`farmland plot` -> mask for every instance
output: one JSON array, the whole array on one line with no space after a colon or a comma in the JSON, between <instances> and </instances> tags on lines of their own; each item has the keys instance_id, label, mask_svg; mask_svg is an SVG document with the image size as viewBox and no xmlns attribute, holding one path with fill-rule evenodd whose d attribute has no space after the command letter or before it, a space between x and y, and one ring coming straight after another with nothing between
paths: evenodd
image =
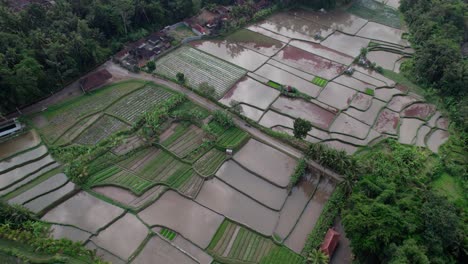
<instances>
[{"instance_id":1,"label":"farmland plot","mask_svg":"<svg viewBox=\"0 0 468 264\"><path fill-rule=\"evenodd\" d=\"M244 77L224 95L224 97L219 101L225 105L230 106L230 103L234 101L251 105L264 110L268 108L271 103L279 96L280 92L256 81L248 77Z\"/></svg>"},{"instance_id":2,"label":"farmland plot","mask_svg":"<svg viewBox=\"0 0 468 264\"><path fill-rule=\"evenodd\" d=\"M259 53L269 57L277 53L280 49L284 47L285 44L273 38L245 29L242 29L230 35L226 38L229 42L236 43L250 49L258 52Z\"/></svg>"},{"instance_id":3,"label":"farmland plot","mask_svg":"<svg viewBox=\"0 0 468 264\"><path fill-rule=\"evenodd\" d=\"M324 43L337 34L341 33L336 32L328 38L321 44L313 43L297 40L292 40L289 45L299 48L311 53L322 57L330 60L336 62L346 65L350 65L353 61L354 57L347 52L339 51L335 49L330 48L330 46ZM365 46L367 47L367 43ZM369 42L369 40L366 41ZM359 55L359 49L358 52Z\"/></svg>"},{"instance_id":4,"label":"farmland plot","mask_svg":"<svg viewBox=\"0 0 468 264\"><path fill-rule=\"evenodd\" d=\"M36 197L35 199L28 202L23 205L34 213L38 213L42 212L48 208L49 208L58 202L62 199L74 193L76 187L74 183L68 182L67 184L61 187L42 196Z\"/></svg>"},{"instance_id":5,"label":"farmland plot","mask_svg":"<svg viewBox=\"0 0 468 264\"><path fill-rule=\"evenodd\" d=\"M199 263L184 252L175 247L170 243L166 241L158 236L153 236L148 242L143 249L138 255L131 263L136 264L146 264L150 263L155 264L197 264Z\"/></svg>"},{"instance_id":6,"label":"farmland plot","mask_svg":"<svg viewBox=\"0 0 468 264\"><path fill-rule=\"evenodd\" d=\"M172 152L176 154L179 158L184 158L198 147L203 143L203 139L205 135L203 130L192 124L188 129L186 129L182 135L174 140L169 139L162 143L162 145L168 148Z\"/></svg>"},{"instance_id":7,"label":"farmland plot","mask_svg":"<svg viewBox=\"0 0 468 264\"><path fill-rule=\"evenodd\" d=\"M32 176L43 168L55 163L54 159L50 155L46 155L38 160L28 163L9 171L3 172L5 173L0 173L0 190L5 189L19 181L26 179L28 177Z\"/></svg>"},{"instance_id":8,"label":"farmland plot","mask_svg":"<svg viewBox=\"0 0 468 264\"><path fill-rule=\"evenodd\" d=\"M248 133L236 127L231 127L218 137L218 139L216 143L217 145L223 148L237 149L238 148L249 138Z\"/></svg>"},{"instance_id":9,"label":"farmland plot","mask_svg":"<svg viewBox=\"0 0 468 264\"><path fill-rule=\"evenodd\" d=\"M34 129L29 131L10 140L6 141L0 143L0 160L3 160L16 154L37 146L41 143L41 138Z\"/></svg>"},{"instance_id":10,"label":"farmland plot","mask_svg":"<svg viewBox=\"0 0 468 264\"><path fill-rule=\"evenodd\" d=\"M135 123L144 113L152 109L158 104L167 100L173 96L174 94L160 87L148 86L138 90L123 98L105 111L124 120L131 124Z\"/></svg>"},{"instance_id":11,"label":"farmland plot","mask_svg":"<svg viewBox=\"0 0 468 264\"><path fill-rule=\"evenodd\" d=\"M48 151L46 146L42 145L38 147L11 157L7 158L2 161L0 161L0 174L6 172L7 170L11 170L27 162L30 162L36 160L45 155Z\"/></svg>"},{"instance_id":12,"label":"farmland plot","mask_svg":"<svg viewBox=\"0 0 468 264\"><path fill-rule=\"evenodd\" d=\"M226 155L224 152L220 151L215 148L213 148L194 163L194 167L202 176L207 177L208 177L214 174L218 169L224 161L226 159Z\"/></svg>"},{"instance_id":13,"label":"farmland plot","mask_svg":"<svg viewBox=\"0 0 468 264\"><path fill-rule=\"evenodd\" d=\"M107 138L111 135L115 133L129 128L129 126L123 122L113 117L106 115L104 115L92 125L81 134L75 141L77 144L86 145L94 145Z\"/></svg>"},{"instance_id":14,"label":"farmland plot","mask_svg":"<svg viewBox=\"0 0 468 264\"><path fill-rule=\"evenodd\" d=\"M178 72L180 72L184 74L189 85L197 89L201 83L206 82L215 88L217 98L222 97L227 90L239 80L242 76L246 74L245 70L216 58L196 49L184 46L159 59L156 63L157 65L156 72L170 78L175 79Z\"/></svg>"},{"instance_id":15,"label":"farmland plot","mask_svg":"<svg viewBox=\"0 0 468 264\"><path fill-rule=\"evenodd\" d=\"M357 34L357 36L365 38L378 40L395 44L402 46L408 46L408 42L402 38L403 31L399 29L394 28L379 24L370 22L360 30Z\"/></svg>"}]
</instances>

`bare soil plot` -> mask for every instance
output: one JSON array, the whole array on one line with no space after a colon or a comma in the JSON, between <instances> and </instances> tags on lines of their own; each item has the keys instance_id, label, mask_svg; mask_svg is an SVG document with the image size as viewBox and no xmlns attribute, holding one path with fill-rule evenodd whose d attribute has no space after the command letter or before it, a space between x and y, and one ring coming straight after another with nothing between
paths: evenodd
<instances>
[{"instance_id":1,"label":"bare soil plot","mask_svg":"<svg viewBox=\"0 0 468 264\"><path fill-rule=\"evenodd\" d=\"M6 172L4 173L0 173L0 190L5 189L19 181L21 181L39 171L43 168L55 163L54 159L50 155L46 155L38 160L28 163L22 166Z\"/></svg>"},{"instance_id":2,"label":"bare soil plot","mask_svg":"<svg viewBox=\"0 0 468 264\"><path fill-rule=\"evenodd\" d=\"M321 57L305 51L301 49L289 45L279 52L274 58L279 61L285 64L295 68L320 77L330 80L336 77L342 73L346 68L343 64L341 64L325 59Z\"/></svg>"},{"instance_id":3,"label":"bare soil plot","mask_svg":"<svg viewBox=\"0 0 468 264\"><path fill-rule=\"evenodd\" d=\"M159 199L154 203L139 213L139 217L146 223L151 226L163 226L176 231L196 245L202 248L206 248L219 226L223 222L224 217L172 191L168 191Z\"/></svg>"},{"instance_id":4,"label":"bare soil plot","mask_svg":"<svg viewBox=\"0 0 468 264\"><path fill-rule=\"evenodd\" d=\"M70 226L56 225L52 225L51 228L52 231L51 236L56 239L68 239L73 241L82 243L86 241L92 234Z\"/></svg>"},{"instance_id":5,"label":"bare soil plot","mask_svg":"<svg viewBox=\"0 0 468 264\"><path fill-rule=\"evenodd\" d=\"M372 126L377 118L381 110L385 107L386 103L383 102L379 100L373 99L372 101L372 105L367 110L363 111L358 110L354 108L350 108L345 111L345 113L362 122L368 125Z\"/></svg>"},{"instance_id":6,"label":"bare soil plot","mask_svg":"<svg viewBox=\"0 0 468 264\"><path fill-rule=\"evenodd\" d=\"M432 151L436 153L438 152L440 146L446 142L448 140L449 134L447 131L442 130L438 129L440 130L436 130L429 135L427 139L426 144L429 148Z\"/></svg>"},{"instance_id":7,"label":"bare soil plot","mask_svg":"<svg viewBox=\"0 0 468 264\"><path fill-rule=\"evenodd\" d=\"M241 68L226 62L193 48L186 46L184 46L168 54L156 61L157 67L156 72L170 78L175 79L178 72L180 72L184 74L189 85L197 89L201 83L207 82L207 83L216 88L216 97L219 98L243 76L245 75L246 71Z\"/></svg>"},{"instance_id":8,"label":"bare soil plot","mask_svg":"<svg viewBox=\"0 0 468 264\"><path fill-rule=\"evenodd\" d=\"M99 229L103 227L122 214L125 210L100 200L85 192L80 192L51 210L42 217L41 220L48 222L74 226L87 231L94 234Z\"/></svg>"},{"instance_id":9,"label":"bare soil plot","mask_svg":"<svg viewBox=\"0 0 468 264\"><path fill-rule=\"evenodd\" d=\"M279 68L270 64L268 63L275 62L271 60L266 64L265 64L255 72L257 74L269 80L279 83L283 85L289 85L296 88L301 92L313 97L316 97L319 93L322 88L310 82L314 78L311 75L309 79L304 79L299 76L294 75L294 74Z\"/></svg>"},{"instance_id":10,"label":"bare soil plot","mask_svg":"<svg viewBox=\"0 0 468 264\"><path fill-rule=\"evenodd\" d=\"M343 134L355 137L359 139L365 139L369 132L370 126L365 124L358 120L342 112L334 121L330 128L330 132L340 133Z\"/></svg>"},{"instance_id":11,"label":"bare soil plot","mask_svg":"<svg viewBox=\"0 0 468 264\"><path fill-rule=\"evenodd\" d=\"M358 56L360 53L361 48L367 48L370 41L369 39L362 38L354 36L350 36L339 32L335 32L325 40L321 44L329 48L345 54L354 58ZM350 64L353 62L349 63Z\"/></svg>"},{"instance_id":12,"label":"bare soil plot","mask_svg":"<svg viewBox=\"0 0 468 264\"><path fill-rule=\"evenodd\" d=\"M350 106L362 111L368 110L370 106L371 106L373 101L373 97L364 93L357 93L355 97L352 100Z\"/></svg>"},{"instance_id":13,"label":"bare soil plot","mask_svg":"<svg viewBox=\"0 0 468 264\"><path fill-rule=\"evenodd\" d=\"M413 144L416 137L419 129L424 123L425 122L417 119L409 118L402 118L401 120L401 124L399 128L399 142L403 144Z\"/></svg>"},{"instance_id":14,"label":"bare soil plot","mask_svg":"<svg viewBox=\"0 0 468 264\"><path fill-rule=\"evenodd\" d=\"M400 119L399 114L388 109L384 109L380 114L374 127L375 130L381 133L389 134L393 135L397 135L398 123L399 125Z\"/></svg>"},{"instance_id":15,"label":"bare soil plot","mask_svg":"<svg viewBox=\"0 0 468 264\"><path fill-rule=\"evenodd\" d=\"M0 143L0 160L2 160L13 155L34 147L40 144L41 140L39 136L35 130L31 130L27 132L16 137Z\"/></svg>"},{"instance_id":16,"label":"bare soil plot","mask_svg":"<svg viewBox=\"0 0 468 264\"><path fill-rule=\"evenodd\" d=\"M299 48L316 55L323 57L332 61L340 63L345 65L349 65L353 63L354 58L346 53L338 51L339 50L332 49L326 45L322 41L322 44L308 42L297 40L292 40L289 45ZM336 32L328 38L331 38Z\"/></svg>"},{"instance_id":17,"label":"bare soil plot","mask_svg":"<svg viewBox=\"0 0 468 264\"><path fill-rule=\"evenodd\" d=\"M280 216L274 233L282 239L285 239L292 231L295 225L299 219L303 211L314 194L319 182L319 176L314 174L308 174L307 176L302 178L296 186L292 189L291 193L288 197L284 206L280 212Z\"/></svg>"},{"instance_id":18,"label":"bare soil plot","mask_svg":"<svg viewBox=\"0 0 468 264\"><path fill-rule=\"evenodd\" d=\"M135 251L147 236L149 232L148 228L134 215L127 213L127 214L102 231L95 237L91 239L96 245L109 251L115 255L123 259L128 259Z\"/></svg>"},{"instance_id":19,"label":"bare soil plot","mask_svg":"<svg viewBox=\"0 0 468 264\"><path fill-rule=\"evenodd\" d=\"M280 188L251 173L240 166L232 160L229 160L222 165L220 169L216 172L216 176L220 179L234 188L251 197L257 201L270 208L276 210L280 210L284 203L288 194L287 189Z\"/></svg>"},{"instance_id":20,"label":"bare soil plot","mask_svg":"<svg viewBox=\"0 0 468 264\"><path fill-rule=\"evenodd\" d=\"M6 158L1 161L0 162L0 174L5 172L6 171L22 165L22 164L36 160L45 155L48 151L46 145L42 145L38 147L11 157L10 158Z\"/></svg>"},{"instance_id":21,"label":"bare soil plot","mask_svg":"<svg viewBox=\"0 0 468 264\"><path fill-rule=\"evenodd\" d=\"M153 236L148 242L143 249L138 255L131 263L138 264L196 264L199 263L189 256L172 245L167 241L163 239L158 236Z\"/></svg>"},{"instance_id":22,"label":"bare soil plot","mask_svg":"<svg viewBox=\"0 0 468 264\"><path fill-rule=\"evenodd\" d=\"M266 113L262 118L259 123L261 125L268 128L272 128L280 125L292 129L294 124L294 119L291 118L287 116L278 113L270 110L266 112Z\"/></svg>"},{"instance_id":23,"label":"bare soil plot","mask_svg":"<svg viewBox=\"0 0 468 264\"><path fill-rule=\"evenodd\" d=\"M347 34L352 35L356 34L367 22L367 20L361 18L351 14L338 9L334 10L328 10L325 13L321 12L312 11L301 9L294 9L289 12L304 19L321 24L336 30L343 32Z\"/></svg>"},{"instance_id":24,"label":"bare soil plot","mask_svg":"<svg viewBox=\"0 0 468 264\"><path fill-rule=\"evenodd\" d=\"M427 120L433 115L435 114L436 110L436 106L434 105L429 104L425 103L418 103L410 106L405 109L401 114L404 117L412 117Z\"/></svg>"},{"instance_id":25,"label":"bare soil plot","mask_svg":"<svg viewBox=\"0 0 468 264\"><path fill-rule=\"evenodd\" d=\"M384 51L370 51L366 56L371 62L375 62L377 65L389 70L394 71L395 71L396 65L398 60L399 61L402 57L402 55L390 52Z\"/></svg>"},{"instance_id":26,"label":"bare soil plot","mask_svg":"<svg viewBox=\"0 0 468 264\"><path fill-rule=\"evenodd\" d=\"M206 181L196 199L196 202L201 204L227 217L252 228L265 235L272 235L278 218L278 213L264 206L252 199L229 186L216 178Z\"/></svg>"},{"instance_id":27,"label":"bare soil plot","mask_svg":"<svg viewBox=\"0 0 468 264\"><path fill-rule=\"evenodd\" d=\"M302 99L293 99L285 97L281 97L272 105L272 109L296 118L302 118L308 120L315 126L322 129L327 129L333 121L335 117L335 113L329 111L311 102L306 101Z\"/></svg>"},{"instance_id":28,"label":"bare soil plot","mask_svg":"<svg viewBox=\"0 0 468 264\"><path fill-rule=\"evenodd\" d=\"M242 29L228 36L226 40L231 43L236 43L266 56L270 57L274 55L281 49L285 46L285 44L273 38L245 29Z\"/></svg>"},{"instance_id":29,"label":"bare soil plot","mask_svg":"<svg viewBox=\"0 0 468 264\"><path fill-rule=\"evenodd\" d=\"M325 38L333 32L333 30L327 27L306 20L287 13L278 13L255 25L284 36L290 38L299 39L314 42L319 42L319 40L314 38L314 37L318 32L322 38Z\"/></svg>"},{"instance_id":30,"label":"bare soil plot","mask_svg":"<svg viewBox=\"0 0 468 264\"><path fill-rule=\"evenodd\" d=\"M356 91L352 89L334 82L329 82L325 88L322 91L317 99L317 100L340 110L347 108L351 102L353 98L356 93Z\"/></svg>"},{"instance_id":31,"label":"bare soil plot","mask_svg":"<svg viewBox=\"0 0 468 264\"><path fill-rule=\"evenodd\" d=\"M8 199L8 203L13 204L23 204L28 201L32 200L32 199L56 189L66 184L68 180L65 174L60 173L42 182L25 192L24 192L17 196L9 200Z\"/></svg>"},{"instance_id":32,"label":"bare soil plot","mask_svg":"<svg viewBox=\"0 0 468 264\"><path fill-rule=\"evenodd\" d=\"M237 42L233 42L225 40L222 41L218 40L210 40L208 41L200 41L192 42L189 44L198 49L208 53L221 59L227 61L250 71L254 71L268 60L268 57L254 51L245 47Z\"/></svg>"},{"instance_id":33,"label":"bare soil plot","mask_svg":"<svg viewBox=\"0 0 468 264\"><path fill-rule=\"evenodd\" d=\"M380 41L387 42L403 46L408 46L408 42L402 38L403 31L399 29L394 28L372 22L368 22L356 35L365 38L372 39Z\"/></svg>"},{"instance_id":34,"label":"bare soil plot","mask_svg":"<svg viewBox=\"0 0 468 264\"><path fill-rule=\"evenodd\" d=\"M159 104L171 98L174 94L163 88L151 86L147 86L143 88L133 92L120 100L105 111L124 120L131 124L136 123L139 118L146 112L152 109Z\"/></svg>"},{"instance_id":35,"label":"bare soil plot","mask_svg":"<svg viewBox=\"0 0 468 264\"><path fill-rule=\"evenodd\" d=\"M285 241L285 245L297 253L301 252L306 242L308 234L312 231L319 217L326 202L330 196L334 189L334 185L328 181L328 178L321 180L317 188L312 199L307 206L302 214L300 219L292 232Z\"/></svg>"},{"instance_id":36,"label":"bare soil plot","mask_svg":"<svg viewBox=\"0 0 468 264\"><path fill-rule=\"evenodd\" d=\"M198 261L198 263L203 264L210 264L213 262L213 258L200 248L181 236L176 236L176 237L172 242L172 243L192 257Z\"/></svg>"},{"instance_id":37,"label":"bare soil plot","mask_svg":"<svg viewBox=\"0 0 468 264\"><path fill-rule=\"evenodd\" d=\"M288 43L291 39L282 35L275 33L271 31L255 25L253 25L246 28L249 30L263 35L271 38L275 39L284 43Z\"/></svg>"},{"instance_id":38,"label":"bare soil plot","mask_svg":"<svg viewBox=\"0 0 468 264\"><path fill-rule=\"evenodd\" d=\"M279 151L268 145L262 143L251 138L243 148L234 155L234 159L242 165L242 166L255 173L267 180L281 187L286 187L289 182L290 176L294 170L296 165L296 160L293 158Z\"/></svg>"},{"instance_id":39,"label":"bare soil plot","mask_svg":"<svg viewBox=\"0 0 468 264\"><path fill-rule=\"evenodd\" d=\"M267 109L272 102L279 96L280 92L254 80L248 77L244 77L224 95L224 97L218 101L230 107L230 103L233 101L244 103L254 106L261 109Z\"/></svg>"},{"instance_id":40,"label":"bare soil plot","mask_svg":"<svg viewBox=\"0 0 468 264\"><path fill-rule=\"evenodd\" d=\"M330 140L323 143L324 144L331 148L338 150L344 151L348 154L351 155L355 153L358 149L359 148L355 146L350 144L344 143L340 141L336 140Z\"/></svg>"},{"instance_id":41,"label":"bare soil plot","mask_svg":"<svg viewBox=\"0 0 468 264\"><path fill-rule=\"evenodd\" d=\"M77 144L86 145L94 145L103 140L107 138L111 135L120 131L125 130L131 128L127 124L113 117L105 115L99 119L92 125L83 132L75 141Z\"/></svg>"}]
</instances>

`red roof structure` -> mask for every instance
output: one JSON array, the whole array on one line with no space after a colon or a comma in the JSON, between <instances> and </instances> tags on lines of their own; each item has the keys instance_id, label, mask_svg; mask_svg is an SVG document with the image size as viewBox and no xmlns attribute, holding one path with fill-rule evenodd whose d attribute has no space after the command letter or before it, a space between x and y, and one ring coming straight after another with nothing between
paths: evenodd
<instances>
[{"instance_id":1,"label":"red roof structure","mask_svg":"<svg viewBox=\"0 0 468 264\"><path fill-rule=\"evenodd\" d=\"M332 256L338 244L340 236L340 233L339 233L332 228L330 228L327 232L325 236L325 238L320 248L321 251L325 254L330 257Z\"/></svg>"},{"instance_id":2,"label":"red roof structure","mask_svg":"<svg viewBox=\"0 0 468 264\"><path fill-rule=\"evenodd\" d=\"M206 31L201 25L197 24L193 26L192 27L192 28L203 34L206 34Z\"/></svg>"},{"instance_id":3,"label":"red roof structure","mask_svg":"<svg viewBox=\"0 0 468 264\"><path fill-rule=\"evenodd\" d=\"M81 89L85 92L87 92L96 88L104 84L111 78L112 78L112 74L108 71L106 69L102 69L87 76L81 79L79 82Z\"/></svg>"}]
</instances>

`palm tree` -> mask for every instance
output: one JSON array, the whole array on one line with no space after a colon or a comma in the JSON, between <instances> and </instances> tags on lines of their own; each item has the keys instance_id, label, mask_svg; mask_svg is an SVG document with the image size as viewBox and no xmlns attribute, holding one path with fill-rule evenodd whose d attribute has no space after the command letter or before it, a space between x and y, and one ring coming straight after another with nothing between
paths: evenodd
<instances>
[{"instance_id":1,"label":"palm tree","mask_svg":"<svg viewBox=\"0 0 468 264\"><path fill-rule=\"evenodd\" d=\"M327 255L325 255L322 251L315 249L313 249L309 254L309 255L307 259L307 263L312 264L327 264L329 263L329 259Z\"/></svg>"}]
</instances>

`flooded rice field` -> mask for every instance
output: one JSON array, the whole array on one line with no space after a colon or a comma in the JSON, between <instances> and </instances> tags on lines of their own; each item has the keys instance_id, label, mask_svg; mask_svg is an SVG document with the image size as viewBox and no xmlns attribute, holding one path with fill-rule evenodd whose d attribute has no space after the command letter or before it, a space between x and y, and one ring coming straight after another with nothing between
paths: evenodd
<instances>
[{"instance_id":1,"label":"flooded rice field","mask_svg":"<svg viewBox=\"0 0 468 264\"><path fill-rule=\"evenodd\" d=\"M331 138L336 139L344 143L348 143L353 145L356 146L366 146L377 139L381 139L382 138L380 133L373 129L371 129L368 135L365 139L360 139L350 136L343 134L337 133L333 133L331 134Z\"/></svg>"},{"instance_id":2,"label":"flooded rice field","mask_svg":"<svg viewBox=\"0 0 468 264\"><path fill-rule=\"evenodd\" d=\"M313 103L300 99L292 99L285 97L280 97L272 106L272 108L280 112L296 118L301 118L305 119L309 121L314 125L322 129L328 129L334 118L335 114Z\"/></svg>"},{"instance_id":3,"label":"flooded rice field","mask_svg":"<svg viewBox=\"0 0 468 264\"><path fill-rule=\"evenodd\" d=\"M224 219L223 216L208 209L191 200L184 197L173 191L168 191L158 199L158 200L138 214L142 221L151 226L163 226L176 231L195 244L202 248L206 248L211 240L217 229Z\"/></svg>"},{"instance_id":4,"label":"flooded rice field","mask_svg":"<svg viewBox=\"0 0 468 264\"><path fill-rule=\"evenodd\" d=\"M343 64L341 64L328 60L316 55L310 53L298 48L291 46L287 46L278 53L274 58L282 63L292 67L306 72L329 80L334 78L341 74L346 68Z\"/></svg>"},{"instance_id":5,"label":"flooded rice field","mask_svg":"<svg viewBox=\"0 0 468 264\"><path fill-rule=\"evenodd\" d=\"M193 259L189 256L172 245L166 240L159 237L160 236L154 235L148 242L143 249L138 255L132 262L134 264L196 264L199 263Z\"/></svg>"},{"instance_id":6,"label":"flooded rice field","mask_svg":"<svg viewBox=\"0 0 468 264\"><path fill-rule=\"evenodd\" d=\"M52 225L51 228L52 232L51 234L53 238L58 239L63 239L65 238L71 240L75 242L79 242L81 243L86 241L92 234L81 230L77 228L69 226L57 225Z\"/></svg>"},{"instance_id":7,"label":"flooded rice field","mask_svg":"<svg viewBox=\"0 0 468 264\"><path fill-rule=\"evenodd\" d=\"M356 146L336 140L332 140L324 142L325 145L329 147L340 151L344 151L348 154L351 155L355 153L358 149Z\"/></svg>"},{"instance_id":8,"label":"flooded rice field","mask_svg":"<svg viewBox=\"0 0 468 264\"><path fill-rule=\"evenodd\" d=\"M10 170L24 163L38 159L46 154L48 151L47 146L43 145L31 150L26 152L21 153L12 157L4 159L5 160L0 161L0 174L5 172L6 170Z\"/></svg>"},{"instance_id":9,"label":"flooded rice field","mask_svg":"<svg viewBox=\"0 0 468 264\"><path fill-rule=\"evenodd\" d=\"M374 96L378 99L387 102L389 102L394 96L403 94L399 89L393 88L378 88L374 90Z\"/></svg>"},{"instance_id":10,"label":"flooded rice field","mask_svg":"<svg viewBox=\"0 0 468 264\"><path fill-rule=\"evenodd\" d=\"M254 107L248 106L250 105L240 104L240 113L246 117L250 118L251 119L256 122L258 122L263 114L265 112Z\"/></svg>"},{"instance_id":11,"label":"flooded rice field","mask_svg":"<svg viewBox=\"0 0 468 264\"><path fill-rule=\"evenodd\" d=\"M271 31L255 25L253 25L246 28L249 30L263 35L271 38L275 39L284 43L288 43L291 39L282 35L275 33Z\"/></svg>"},{"instance_id":12,"label":"flooded rice field","mask_svg":"<svg viewBox=\"0 0 468 264\"><path fill-rule=\"evenodd\" d=\"M287 13L279 13L267 18L265 21L255 24L260 27L284 36L290 38L304 40L312 42L319 42L314 36L319 36L325 38L329 35L333 33L333 30L327 27L295 16Z\"/></svg>"},{"instance_id":13,"label":"flooded rice field","mask_svg":"<svg viewBox=\"0 0 468 264\"><path fill-rule=\"evenodd\" d=\"M373 89L374 91L375 87L375 86L367 82L343 74L334 79L333 82L339 83L340 84L351 88L361 92L365 92L367 88Z\"/></svg>"},{"instance_id":14,"label":"flooded rice field","mask_svg":"<svg viewBox=\"0 0 468 264\"><path fill-rule=\"evenodd\" d=\"M59 188L67 183L68 179L65 174L60 173L42 182L35 186L31 189L16 196L8 201L9 204L23 204L39 196L47 193Z\"/></svg>"},{"instance_id":15,"label":"flooded rice field","mask_svg":"<svg viewBox=\"0 0 468 264\"><path fill-rule=\"evenodd\" d=\"M222 165L220 169L216 173L217 177L229 185L266 206L275 210L280 210L284 203L288 194L286 190L278 187L251 173L243 168L233 160L229 160Z\"/></svg>"},{"instance_id":16,"label":"flooded rice field","mask_svg":"<svg viewBox=\"0 0 468 264\"><path fill-rule=\"evenodd\" d=\"M394 96L390 102L388 103L387 107L392 110L397 112L401 112L403 109L412 104L418 101L418 99L412 96L400 95L402 96Z\"/></svg>"},{"instance_id":17,"label":"flooded rice field","mask_svg":"<svg viewBox=\"0 0 468 264\"><path fill-rule=\"evenodd\" d=\"M409 118L403 118L402 117L401 122L399 129L399 142L405 144L413 144L414 141L417 135L419 129L424 123L425 122L417 119Z\"/></svg>"},{"instance_id":18,"label":"flooded rice field","mask_svg":"<svg viewBox=\"0 0 468 264\"><path fill-rule=\"evenodd\" d=\"M403 46L409 46L407 41L402 38L403 31L399 29L394 28L373 22L368 22L356 35L364 38L373 39L377 40L391 43Z\"/></svg>"},{"instance_id":19,"label":"flooded rice field","mask_svg":"<svg viewBox=\"0 0 468 264\"><path fill-rule=\"evenodd\" d=\"M49 165L55 163L54 159L49 154L44 157L39 159L40 160L30 162L23 165L14 169L1 173L0 174L0 189L6 188L15 183L24 179L24 178L29 176Z\"/></svg>"},{"instance_id":20,"label":"flooded rice field","mask_svg":"<svg viewBox=\"0 0 468 264\"><path fill-rule=\"evenodd\" d=\"M352 100L350 106L359 110L364 111L368 109L372 105L373 97L369 95L362 93L357 93L355 97Z\"/></svg>"},{"instance_id":21,"label":"flooded rice field","mask_svg":"<svg viewBox=\"0 0 468 264\"><path fill-rule=\"evenodd\" d=\"M423 125L419 130L417 135L415 144L418 146L422 147L426 147L426 143L425 143L427 135L431 132L431 128L425 125Z\"/></svg>"},{"instance_id":22,"label":"flooded rice field","mask_svg":"<svg viewBox=\"0 0 468 264\"><path fill-rule=\"evenodd\" d=\"M399 114L388 109L384 109L379 115L376 123L374 127L378 132L385 134L397 135L398 123L399 125L400 119Z\"/></svg>"},{"instance_id":23,"label":"flooded rice field","mask_svg":"<svg viewBox=\"0 0 468 264\"><path fill-rule=\"evenodd\" d=\"M279 125L290 128L293 128L294 121L295 120L287 116L283 115L271 110L269 110L261 119L259 123L261 125L268 128L272 128Z\"/></svg>"},{"instance_id":24,"label":"flooded rice field","mask_svg":"<svg viewBox=\"0 0 468 264\"><path fill-rule=\"evenodd\" d=\"M214 40L210 41L202 41L192 42L189 44L200 50L241 67L250 71L254 71L268 60L268 57L249 49L236 43L228 41L223 41Z\"/></svg>"},{"instance_id":25,"label":"flooded rice field","mask_svg":"<svg viewBox=\"0 0 468 264\"><path fill-rule=\"evenodd\" d=\"M247 48L269 57L274 55L286 45L286 44L278 40L269 37L246 29L242 29L228 36L226 39L229 43L235 43L243 46Z\"/></svg>"},{"instance_id":26,"label":"flooded rice field","mask_svg":"<svg viewBox=\"0 0 468 264\"><path fill-rule=\"evenodd\" d=\"M244 77L229 90L220 101L222 103L229 106L233 101L252 105L261 109L267 109L272 102L279 96L280 92L254 80L248 77Z\"/></svg>"},{"instance_id":27,"label":"flooded rice field","mask_svg":"<svg viewBox=\"0 0 468 264\"><path fill-rule=\"evenodd\" d=\"M345 34L339 32L335 32L320 44L329 48L345 54L353 58L359 56L361 49L367 47L370 41L369 39L362 38ZM352 60L351 62L347 64L352 64Z\"/></svg>"},{"instance_id":28,"label":"flooded rice field","mask_svg":"<svg viewBox=\"0 0 468 264\"><path fill-rule=\"evenodd\" d=\"M192 257L201 264L211 264L213 261L213 257L212 257L201 249L186 239L179 235L175 238L172 242L175 246L181 249L186 253ZM179 264L180 262L175 263Z\"/></svg>"},{"instance_id":29,"label":"flooded rice field","mask_svg":"<svg viewBox=\"0 0 468 264\"><path fill-rule=\"evenodd\" d=\"M390 71L395 71L395 68L400 68L398 67L400 66L396 67L397 61L399 61L402 57L402 55L385 51L371 51L365 56L372 62L374 62L385 69L392 70Z\"/></svg>"},{"instance_id":30,"label":"flooded rice field","mask_svg":"<svg viewBox=\"0 0 468 264\"><path fill-rule=\"evenodd\" d=\"M427 120L435 113L436 109L435 105L428 104L424 103L417 103L408 107L402 112L402 116L407 117L412 117Z\"/></svg>"},{"instance_id":31,"label":"flooded rice field","mask_svg":"<svg viewBox=\"0 0 468 264\"><path fill-rule=\"evenodd\" d=\"M340 133L343 134L355 137L359 139L365 139L369 132L371 126L367 125L360 121L344 113L340 113L334 121L330 128L330 132Z\"/></svg>"},{"instance_id":32,"label":"flooded rice field","mask_svg":"<svg viewBox=\"0 0 468 264\"><path fill-rule=\"evenodd\" d=\"M337 109L341 110L348 107L352 100L354 96L357 92L354 90L342 85L333 82L329 82L325 88L322 91L317 99L317 100L321 102L329 105Z\"/></svg>"},{"instance_id":33,"label":"flooded rice field","mask_svg":"<svg viewBox=\"0 0 468 264\"><path fill-rule=\"evenodd\" d=\"M39 136L35 130L31 130L27 132L7 141L0 142L0 160L4 159L15 154L36 146L40 144L41 140Z\"/></svg>"},{"instance_id":34,"label":"flooded rice field","mask_svg":"<svg viewBox=\"0 0 468 264\"><path fill-rule=\"evenodd\" d=\"M292 40L289 45L299 48L311 53L341 64L348 65L353 63L353 57L345 53L332 49L327 45L308 42L297 40Z\"/></svg>"},{"instance_id":35,"label":"flooded rice field","mask_svg":"<svg viewBox=\"0 0 468 264\"><path fill-rule=\"evenodd\" d=\"M253 139L250 139L244 147L234 155L234 159L244 167L276 185L283 187L288 185L290 176L294 170L296 165L296 160L293 158L281 152L270 146Z\"/></svg>"},{"instance_id":36,"label":"flooded rice field","mask_svg":"<svg viewBox=\"0 0 468 264\"><path fill-rule=\"evenodd\" d=\"M438 152L440 146L448 140L449 134L447 131L442 130L438 129L440 130L436 130L429 135L428 136L427 141L426 143L430 150L431 150L434 152Z\"/></svg>"},{"instance_id":37,"label":"flooded rice field","mask_svg":"<svg viewBox=\"0 0 468 264\"><path fill-rule=\"evenodd\" d=\"M374 99L372 102L371 107L364 111L362 111L352 108L350 108L345 111L345 113L362 122L368 125L372 126L377 118L381 110L385 107L385 103L379 100Z\"/></svg>"}]
</instances>

